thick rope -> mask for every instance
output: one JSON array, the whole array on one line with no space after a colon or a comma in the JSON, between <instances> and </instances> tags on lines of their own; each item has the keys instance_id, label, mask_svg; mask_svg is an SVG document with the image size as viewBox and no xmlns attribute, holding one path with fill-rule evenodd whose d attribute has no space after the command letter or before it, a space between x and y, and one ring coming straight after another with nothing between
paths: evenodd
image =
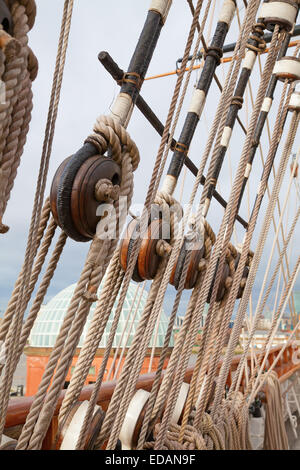
<instances>
[{"instance_id":1,"label":"thick rope","mask_svg":"<svg viewBox=\"0 0 300 470\"><path fill-rule=\"evenodd\" d=\"M24 6L25 2L17 1L12 2L9 6L11 12L13 24L12 37L1 28L0 33L4 41L2 75L1 73L2 86L5 91L5 102L0 104L0 233L5 233L9 228L1 223L16 175L25 143L31 118L32 98L31 86L37 72L37 61L28 45L28 33L33 24L35 16L35 2L32 0Z\"/></svg>"}]
</instances>

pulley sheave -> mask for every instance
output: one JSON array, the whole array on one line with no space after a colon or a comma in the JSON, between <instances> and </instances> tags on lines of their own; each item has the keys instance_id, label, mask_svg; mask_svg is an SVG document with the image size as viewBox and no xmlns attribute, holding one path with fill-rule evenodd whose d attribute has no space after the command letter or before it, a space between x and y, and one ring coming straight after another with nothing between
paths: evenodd
<instances>
[{"instance_id":1,"label":"pulley sheave","mask_svg":"<svg viewBox=\"0 0 300 470\"><path fill-rule=\"evenodd\" d=\"M112 199L116 198L118 193L117 189L121 181L121 171L119 165L110 157L95 155L95 147L90 144L86 144L81 150L72 156L64 160L57 170L52 183L50 195L50 200L52 213L55 220L68 236L76 241L89 241L95 234L98 222L103 214L99 213L99 205L109 201L110 193L105 191L99 192L99 183L104 182L104 188L110 185Z\"/></svg>"}]
</instances>

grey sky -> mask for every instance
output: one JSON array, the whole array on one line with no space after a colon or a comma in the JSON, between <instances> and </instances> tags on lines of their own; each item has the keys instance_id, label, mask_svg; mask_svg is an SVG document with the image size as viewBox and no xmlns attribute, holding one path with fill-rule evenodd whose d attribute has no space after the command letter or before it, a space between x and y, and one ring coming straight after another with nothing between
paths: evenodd
<instances>
[{"instance_id":1,"label":"grey sky","mask_svg":"<svg viewBox=\"0 0 300 470\"><path fill-rule=\"evenodd\" d=\"M101 114L109 114L109 109L118 91L118 87L96 59L100 50L107 50L122 69L126 69L142 28L150 0L112 0L105 2L98 0L75 0L73 17L59 112L57 121L46 194L48 194L54 172L63 159L75 152L89 134L97 116ZM4 310L23 260L44 132L62 10L63 0L37 0L37 16L35 25L30 35L30 45L39 60L39 73L33 87L34 97L34 106L31 125L25 150L5 216L3 221L10 226L10 231L0 239L0 311ZM183 53L191 18L186 0L174 0L167 22L163 30L149 69L148 75L174 70L176 61ZM134 205L143 203L160 139L136 109L128 129L138 146L141 156L141 163L135 174ZM47 299L78 279L89 245L69 241L48 293ZM172 76L143 83L142 94L164 123L177 77ZM214 83L208 97L205 113L198 127L190 152L190 157L198 166L220 94ZM233 173L237 166L243 142L243 134L236 124L230 148L230 155ZM261 174L260 156L258 152L250 182L250 208L253 204L258 180ZM226 199L230 192L229 155L220 176L220 190ZM214 201L207 218L216 232L221 220L223 211ZM193 72L189 88L175 135L179 134L198 73ZM271 228L255 288L255 293L260 285L274 233ZM183 203L187 202L194 179L193 175L187 174L183 195ZM235 18L225 43L233 42L236 38L238 29ZM293 188L289 211L289 226L296 207L296 196ZM212 35L222 0L217 0L211 29ZM254 96L258 85L258 66L255 67L252 80ZM227 65L219 67L217 72L222 82L227 69ZM262 141L262 146L266 156L268 147L265 131ZM245 196L241 211L247 219L247 199ZM242 241L244 230L237 225L238 242ZM267 200L266 196L257 227L261 225ZM298 226L291 261L297 252ZM277 88L274 110L282 89L282 83ZM239 115L247 123L245 105ZM251 246L254 250L259 230L257 230ZM241 18L244 12L243 2L239 1ZM287 184L287 175L281 193L283 197ZM275 116L275 110L271 115L271 131ZM275 161L278 165L280 150ZM176 194L179 197L180 182ZM300 290L300 285L298 280L296 289ZM170 288L168 298L174 291Z\"/></svg>"}]
</instances>

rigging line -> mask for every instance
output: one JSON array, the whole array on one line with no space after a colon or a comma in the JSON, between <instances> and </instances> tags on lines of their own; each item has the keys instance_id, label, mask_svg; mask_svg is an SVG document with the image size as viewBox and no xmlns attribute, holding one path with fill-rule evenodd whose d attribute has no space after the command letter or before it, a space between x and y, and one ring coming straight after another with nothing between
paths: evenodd
<instances>
[{"instance_id":1,"label":"rigging line","mask_svg":"<svg viewBox=\"0 0 300 470\"><path fill-rule=\"evenodd\" d=\"M248 253L251 240L264 191L265 183L268 177L268 171L272 162L273 152L273 147L268 160L260 187L254 210L251 216L250 228L246 235L240 260L235 274L233 283L226 308L228 315L234 304L234 299L239 283ZM236 319L223 365L221 369L221 378L216 391L219 400L222 392L227 370L230 364L233 351L233 347L238 336L240 324ZM257 116L261 108L262 101L265 95L265 91L267 84L267 78L272 71L273 65L273 60L275 60L275 53L269 59L268 69L265 66L265 80L261 85L256 101L256 113L253 114L251 119L252 121L251 127L255 127ZM242 153L241 160L237 174L237 187L236 194L231 197L231 204L234 208L234 203L241 187L242 182L241 180L245 170L246 162L245 158L247 154L250 142L250 137L250 133ZM228 214L224 218L218 237L219 243L223 243L223 234L226 233L226 241L232 231L227 229L229 223L232 227L234 213L229 214L229 209ZM242 300L245 299L245 290L240 305L244 305ZM243 319L244 314L244 309L242 314L237 320ZM252 260L249 276L254 265ZM216 245L219 244L217 240ZM247 286L249 280L248 276Z\"/></svg>"},{"instance_id":2,"label":"rigging line","mask_svg":"<svg viewBox=\"0 0 300 470\"><path fill-rule=\"evenodd\" d=\"M151 76L145 78L145 81L161 78L178 74L178 69L177 71L173 71L155 75ZM221 58L221 63L228 63L232 61L232 55L231 57ZM291 41L288 47L293 47L297 46L300 42L300 40ZM196 70L202 67L200 66L202 65L196 65L192 67L192 70ZM269 52L270 48L266 48L265 51L261 52L261 54L265 54ZM190 67L186 67L184 72L188 72L190 69Z\"/></svg>"},{"instance_id":3,"label":"rigging line","mask_svg":"<svg viewBox=\"0 0 300 470\"><path fill-rule=\"evenodd\" d=\"M123 326L122 333L117 346L115 350L114 357L109 370L106 377L106 381L109 381L113 368L114 368L118 353L123 340L124 335L128 325L130 317L132 313L135 302L140 286L140 284L137 284L134 295L133 299L131 302L130 309L127 316L126 320ZM131 323L135 320L131 319Z\"/></svg>"},{"instance_id":4,"label":"rigging line","mask_svg":"<svg viewBox=\"0 0 300 470\"><path fill-rule=\"evenodd\" d=\"M137 339L140 333L148 323L147 311L145 311L141 317L137 333L127 355L120 379L118 381L103 423L100 435L97 444L102 440L111 427L111 423L115 418L120 406L120 401L127 383L128 375L127 373L135 354L135 347L140 346ZM171 102L161 143L157 156L157 160L161 161L168 134L174 114L177 100L183 77L183 72L177 77L177 82ZM185 62L191 48L196 26L196 21L199 15L202 4L199 0L196 8L185 49ZM124 406L122 412L118 417L119 419L115 421L111 430L108 448L111 444L114 449L116 438L119 433L116 428L119 430L121 422L124 418L126 410ZM126 278L129 283L136 261L137 256L140 243L136 243L133 249L132 255L124 279L124 283L126 288ZM148 203L150 204L154 198L154 190L157 186L153 179L153 185L151 184L149 190L150 191L146 198L145 205L146 210L149 210ZM158 275L152 283L149 295L153 295L154 290L160 283L162 276ZM159 167L156 163L154 170L156 176L159 172ZM162 263L161 269L164 269L164 263ZM172 250L171 257L173 253Z\"/></svg>"},{"instance_id":5,"label":"rigging line","mask_svg":"<svg viewBox=\"0 0 300 470\"><path fill-rule=\"evenodd\" d=\"M296 179L296 177L294 182L295 184L296 193L298 200L299 202L300 200L300 190L299 183Z\"/></svg>"},{"instance_id":6,"label":"rigging line","mask_svg":"<svg viewBox=\"0 0 300 470\"><path fill-rule=\"evenodd\" d=\"M149 364L148 371L148 373L151 373L153 362L154 355L157 345L157 341L160 324L161 314L162 316L162 308L157 318L157 321L155 330L155 334L153 342Z\"/></svg>"},{"instance_id":7,"label":"rigging line","mask_svg":"<svg viewBox=\"0 0 300 470\"><path fill-rule=\"evenodd\" d=\"M272 288L277 276L280 266L280 260L279 259L274 270L263 300L263 301L256 312L256 318L259 318L264 309ZM280 254L280 259L286 251L291 240L294 235L294 233L300 214L300 206L295 216L287 237L286 242ZM241 378L241 375L239 375L238 380L236 384L232 384L233 389L235 385L236 391L239 387L240 382ZM250 339L254 333L256 329L257 325L255 325L250 333ZM252 372L252 377L255 377L256 369ZM238 364L238 370L241 368ZM245 355L247 352L247 347L246 349ZM260 361L259 359L258 364L259 366Z\"/></svg>"},{"instance_id":8,"label":"rigging line","mask_svg":"<svg viewBox=\"0 0 300 470\"><path fill-rule=\"evenodd\" d=\"M273 305L273 309L271 318L272 322L275 316L276 309L278 306L278 299L280 299L284 290L285 286L283 282L283 284L280 297L278 297L279 295L281 279L282 274L279 270L277 284L274 301Z\"/></svg>"},{"instance_id":9,"label":"rigging line","mask_svg":"<svg viewBox=\"0 0 300 470\"><path fill-rule=\"evenodd\" d=\"M19 292L19 298L17 302L16 312L18 312L13 319L11 327L14 327L13 336L13 340L9 349L9 363L7 369L6 391L2 390L3 394L1 419L0 428L0 435L2 435L9 395L10 384L13 378L13 372L16 366L15 361L10 358L12 351L17 351L18 345L17 345L22 326L22 317L23 313L21 307L23 307L22 296L28 285L34 259L38 248L36 238L40 219L48 169L54 135L62 82L70 29L73 9L73 0L65 2L55 68L46 127L41 159L41 162L35 194L32 214L24 262L24 273Z\"/></svg>"},{"instance_id":10,"label":"rigging line","mask_svg":"<svg viewBox=\"0 0 300 470\"><path fill-rule=\"evenodd\" d=\"M202 312L203 310L204 302L207 296L208 290L210 285L211 285L212 278L213 273L212 272L210 273L211 277L205 277L205 284L202 289L201 291L204 291L202 296L198 299L197 300L196 310ZM250 16L248 12L247 20L248 22L246 28L246 30L250 30L251 24L250 26L250 21L251 23L252 25L252 15ZM254 10L257 4L258 7L258 2L253 2L252 5L252 9L255 14ZM194 190L191 196L191 200L193 200L195 192ZM202 170L201 168L198 173L198 175L201 174ZM207 318L205 324L207 325ZM201 304L199 305L200 301L201 299ZM229 81L230 76L227 80ZM245 33L245 37L247 36ZM176 349L176 345L175 343L175 347Z\"/></svg>"},{"instance_id":11,"label":"rigging line","mask_svg":"<svg viewBox=\"0 0 300 470\"><path fill-rule=\"evenodd\" d=\"M299 116L295 118L294 114L290 127L288 135L285 142L279 167L279 171L277 173L272 192L265 215L262 228L260 233L256 251L252 261L247 283L245 287L244 294L241 300L238 313L236 318L242 317L240 313L244 311L247 300L247 295L254 282L255 277L261 257L266 238L271 222L271 215L274 210L275 206L276 197L279 191L287 164L287 160L286 156L289 151L289 147L291 144L290 140L294 138L296 128L295 126L299 121ZM263 308L266 301L266 295L262 304L260 296L257 305L251 333L247 343L246 353L249 346L249 340L254 334ZM283 251L282 251L280 257L284 254L287 245L286 243ZM272 284L275 280L276 276L274 273L271 282ZM236 386L235 381L232 384L232 389ZM276 270L280 265L280 259L279 259ZM292 234L292 228L289 233ZM267 288L267 293L269 292ZM282 96L284 96L283 92Z\"/></svg>"},{"instance_id":12,"label":"rigging line","mask_svg":"<svg viewBox=\"0 0 300 470\"><path fill-rule=\"evenodd\" d=\"M290 298L289 302L291 310L295 312L295 303L293 293ZM266 120L269 142L270 144L270 133L269 120L267 115ZM259 144L261 160L263 165L264 165L264 161L262 149L261 144ZM298 53L300 47L299 43L293 54L294 57L296 57ZM277 198L277 206L279 215L280 217L280 211L281 211L279 198L278 200ZM272 220L274 228L275 231L276 229L276 225L275 220L273 214ZM262 71L261 60L259 56L259 65L260 73L262 73ZM281 228L281 233L283 241L284 243L284 236L283 225ZM269 187L267 184L267 192L268 198L270 198L270 194ZM275 177L275 168L273 164L272 168L274 179ZM288 267L288 260L286 256L286 254L284 258L287 266ZM290 274L289 269L289 267L288 270L288 275ZM284 281L286 285L286 282L285 278L284 276ZM280 252L279 246L278 244L278 249ZM284 268L282 264L282 268L284 271Z\"/></svg>"},{"instance_id":13,"label":"rigging line","mask_svg":"<svg viewBox=\"0 0 300 470\"><path fill-rule=\"evenodd\" d=\"M252 339L249 348L250 346L251 356L251 375L253 372L254 368L254 364L258 363L257 362L257 355L255 349L256 345L254 343L254 339ZM252 328L252 324L248 317L246 316L245 315L245 320L247 328L248 333L248 337L250 333ZM246 358L243 360L247 360Z\"/></svg>"},{"instance_id":14,"label":"rigging line","mask_svg":"<svg viewBox=\"0 0 300 470\"><path fill-rule=\"evenodd\" d=\"M122 350L114 375L113 380L116 380L118 376L119 371L121 366L122 360L126 351L126 348L128 348L128 345L132 328L137 314L138 310L142 297L143 293L146 283L144 281L144 283L141 290L140 296L138 302L138 304L135 310L133 319L131 323L129 331L128 330L127 335L125 343L123 347L122 346Z\"/></svg>"},{"instance_id":15,"label":"rigging line","mask_svg":"<svg viewBox=\"0 0 300 470\"><path fill-rule=\"evenodd\" d=\"M143 96L139 95L136 104L138 108L153 127L157 131L160 136L162 136L164 131L164 126L149 106L142 97ZM105 68L117 82L120 82L125 72L119 68L108 53L108 52L103 51L99 53L98 58L101 63ZM184 160L184 165L191 171L193 175L197 177L198 170L195 164L187 156ZM222 206L222 207L226 208L227 203L215 189L213 195L213 196ZM238 222L242 224L247 229L247 223L239 214L237 217ZM172 139L170 149L174 150L177 143L175 139ZM200 184L203 185L205 184L206 178L201 174ZM171 137L168 133L168 139Z\"/></svg>"},{"instance_id":16,"label":"rigging line","mask_svg":"<svg viewBox=\"0 0 300 470\"><path fill-rule=\"evenodd\" d=\"M293 271L290 278L288 284L282 297L280 301L280 305L277 311L278 317L277 323L281 319L284 313L290 295L293 290L299 272L300 266L300 255L297 260ZM258 392L258 389L262 386L258 384L262 375L263 370L266 360L266 356L263 361L257 375L256 380L253 386L248 400L251 401ZM273 369L274 364L278 361L275 360L264 376L265 381ZM285 346L290 342L293 333L291 333L288 341ZM273 338L277 328L273 332L270 339ZM267 345L267 349L269 350L271 346ZM300 320L296 326L298 327L300 323ZM277 360L280 354L280 352L276 358ZM286 348L282 348L282 352Z\"/></svg>"}]
</instances>

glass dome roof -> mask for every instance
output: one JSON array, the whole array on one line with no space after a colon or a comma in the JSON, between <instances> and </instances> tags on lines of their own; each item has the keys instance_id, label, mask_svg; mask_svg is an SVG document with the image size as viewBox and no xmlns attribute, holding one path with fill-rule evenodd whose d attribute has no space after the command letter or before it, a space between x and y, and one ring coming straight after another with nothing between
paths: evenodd
<instances>
[{"instance_id":1,"label":"glass dome roof","mask_svg":"<svg viewBox=\"0 0 300 470\"><path fill-rule=\"evenodd\" d=\"M74 291L76 284L72 284L61 291L46 304L42 306L30 334L29 341L29 346L34 347L53 347L55 342ZM124 335L122 341L121 346L125 345L133 316L134 316L140 298L141 288L140 286L135 299L133 308L131 309L138 285L131 282L129 286L122 310L116 334L113 343L113 347L117 347L119 343L127 317L130 313L130 318ZM139 319L142 313L147 300L147 293L144 289L131 330L127 345L130 345L132 341L137 328ZM168 318L162 310L157 336L156 345L162 348L168 324ZM101 341L98 347L104 348L107 343L114 314L118 299L117 297ZM83 346L84 338L87 332L97 304L93 303L79 343L79 347ZM153 346L156 328L149 346ZM101 290L102 282L98 290L98 296ZM170 344L173 347L173 335Z\"/></svg>"}]
</instances>

